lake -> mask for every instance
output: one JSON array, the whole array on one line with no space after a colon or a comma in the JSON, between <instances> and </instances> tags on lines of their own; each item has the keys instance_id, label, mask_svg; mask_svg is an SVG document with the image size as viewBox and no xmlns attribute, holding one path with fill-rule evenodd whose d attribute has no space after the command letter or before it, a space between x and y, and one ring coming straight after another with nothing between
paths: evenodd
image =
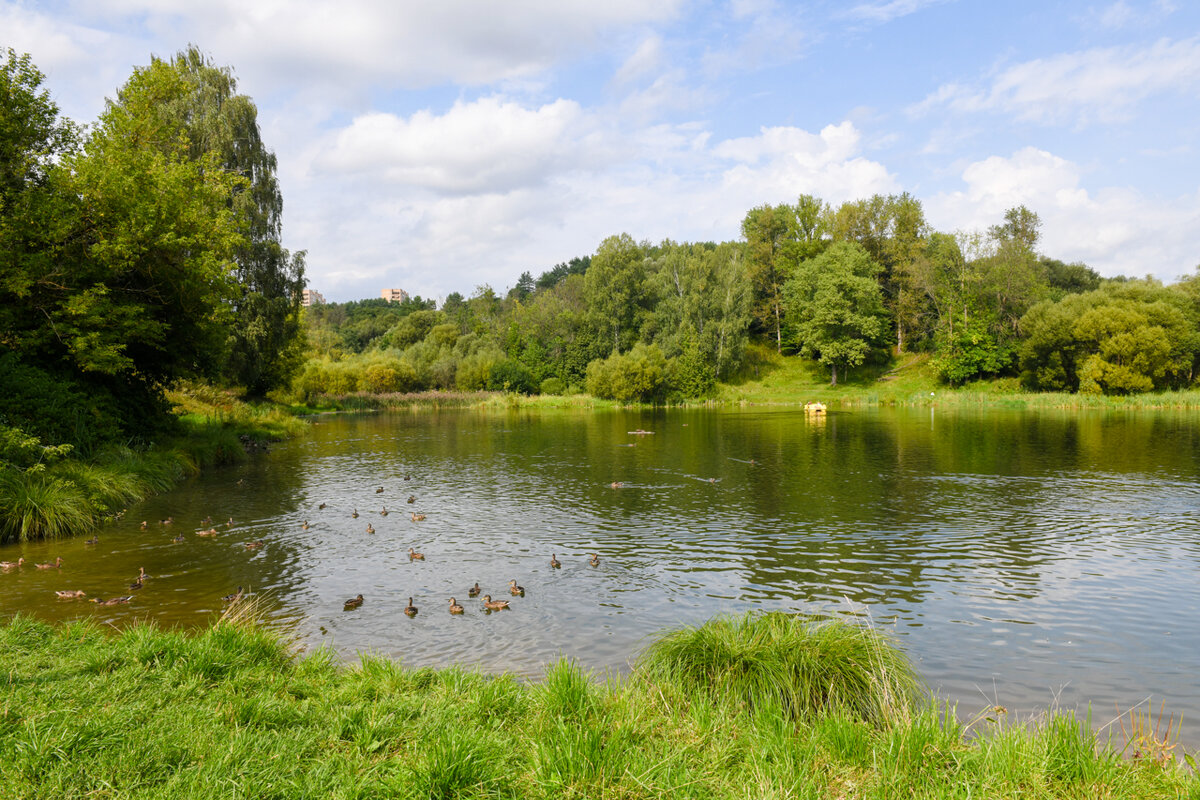
<instances>
[{"instance_id":1,"label":"lake","mask_svg":"<svg viewBox=\"0 0 1200 800\"><path fill-rule=\"evenodd\" d=\"M847 619L885 631L911 656L932 690L959 703L960 718L997 704L1018 716L1054 705L1092 709L1097 726L1148 699L1185 718L1185 742L1196 742L1200 712L1200 446L1195 413L894 409L849 410L813 418L796 409L743 408L642 411L433 411L320 417L309 436L280 444L242 466L211 471L144 503L100 531L96 546L76 540L0 547L0 560L65 560L61 570L22 569L0 575L0 608L57 620L84 616L118 624L141 618L184 627L208 624L239 585L259 599L267 618L288 627L305 647L328 645L351 659L359 650L382 654L414 666L461 664L533 677L561 653L599 671L622 672L656 632L720 615L772 609ZM81 589L91 596L135 595L130 605L105 607L55 598L57 589ZM492 597L512 600L510 610L488 614L466 590L477 581ZM195 536L208 515L220 524L216 538ZM127 588L141 566L151 576L139 592ZM451 595L467 608L460 618L447 613ZM363 607L344 612L343 601L362 593ZM410 620L402 612L411 596L420 613ZM513 579L526 588L525 597L509 597ZM425 561L410 561L409 547L424 553Z\"/></svg>"}]
</instances>

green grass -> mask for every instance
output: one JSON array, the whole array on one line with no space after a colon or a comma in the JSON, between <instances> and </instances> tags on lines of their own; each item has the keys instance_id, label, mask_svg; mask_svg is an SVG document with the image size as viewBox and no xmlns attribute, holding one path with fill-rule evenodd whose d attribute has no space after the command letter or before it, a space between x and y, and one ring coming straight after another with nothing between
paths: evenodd
<instances>
[{"instance_id":1,"label":"green grass","mask_svg":"<svg viewBox=\"0 0 1200 800\"><path fill-rule=\"evenodd\" d=\"M298 435L306 429L307 423L273 404L250 404L238 400L228 391L190 383L167 393L179 418L179 434L148 449L138 451L112 444L87 460L66 457L46 467L23 471L0 464L0 542L56 538L90 532L98 525L120 513L129 504L168 489L197 470L246 461L248 448L260 448L270 442Z\"/></svg>"},{"instance_id":2,"label":"green grass","mask_svg":"<svg viewBox=\"0 0 1200 800\"><path fill-rule=\"evenodd\" d=\"M566 659L549 666L544 681L533 685L456 668L411 670L381 658L365 657L356 665L342 665L326 650L299 657L281 637L237 615L189 634L142 625L115 632L87 622L52 627L19 615L0 627L0 794L22 798L210 798L214 797L453 798L1199 798L1200 780L1176 763L1124 759L1083 722L1058 714L1037 722L966 727L928 701L903 713L867 718L851 704L821 702L799 714L784 697L811 695L779 671L785 642L833 663L845 657L806 640L831 635L821 626L777 615L762 626L744 619L714 621L711 643L720 649L739 649L742 666L773 676L747 694L743 678L726 670L678 678L679 660L656 649L628 679L599 682ZM897 664L904 659L873 634L850 631L850 639L868 641L869 658ZM687 660L708 663L703 644L688 631ZM866 672L882 680L877 664ZM829 675L846 669L829 663Z\"/></svg>"}]
</instances>

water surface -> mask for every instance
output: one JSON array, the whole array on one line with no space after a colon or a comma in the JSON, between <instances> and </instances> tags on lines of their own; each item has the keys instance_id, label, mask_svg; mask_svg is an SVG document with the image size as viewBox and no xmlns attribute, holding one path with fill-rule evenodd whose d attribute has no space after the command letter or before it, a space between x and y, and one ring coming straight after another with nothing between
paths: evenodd
<instances>
[{"instance_id":1,"label":"water surface","mask_svg":"<svg viewBox=\"0 0 1200 800\"><path fill-rule=\"evenodd\" d=\"M561 653L599 670L623 671L655 632L727 613L778 610L852 618L892 633L936 692L959 701L962 716L996 703L1017 714L1052 706L1091 706L1097 723L1150 697L1191 722L1184 736L1194 742L1200 711L1200 489L1194 413L862 410L813 419L796 410L737 409L642 412L458 411L322 417L311 432L239 467L211 472L129 510L123 520L102 529L95 547L78 540L0 547L0 560L65 558L63 569L0 573L0 612L26 611L51 619L91 616L118 624L147 617L169 625L204 625L222 608L221 597L244 585L264 602L270 618L288 624L306 646L329 645L348 657L369 650L415 665L464 664L533 677ZM128 607L56 600L54 589L83 589L91 596L135 595ZM477 581L493 596L512 599L512 610L487 615L466 589ZM212 540L194 535L210 514L217 523L233 518ZM361 609L345 613L342 601L361 592L367 598ZM152 576L138 592L126 588L142 566ZM468 608L461 618L447 614L451 595ZM524 598L508 597L512 578L528 590ZM421 612L412 620L401 614L411 596ZM409 561L410 546L426 554L425 562Z\"/></svg>"}]
</instances>

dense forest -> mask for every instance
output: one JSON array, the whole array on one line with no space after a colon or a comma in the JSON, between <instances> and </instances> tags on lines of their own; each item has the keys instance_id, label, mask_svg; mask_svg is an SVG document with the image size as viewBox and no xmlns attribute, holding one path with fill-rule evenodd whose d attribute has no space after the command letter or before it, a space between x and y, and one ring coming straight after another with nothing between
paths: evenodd
<instances>
[{"instance_id":1,"label":"dense forest","mask_svg":"<svg viewBox=\"0 0 1200 800\"><path fill-rule=\"evenodd\" d=\"M527 271L504 296L483 285L467 297L452 293L439 308L418 298L401 306L374 300L314 307L304 311L310 357L293 385L304 398L362 392L403 392L426 389L495 390L556 394L585 391L599 397L652 402L709 395L719 382L737 375L749 344L820 360L834 384L845 370L910 352L928 353L939 377L952 386L988 377L1013 376L1029 390L1121 394L1191 386L1200 354L1200 273L1168 286L1151 279L1103 278L1084 264L1068 264L1039 252L1040 218L1025 206L1011 209L986 232L946 234L929 227L919 200L904 193L832 205L803 194L795 204L762 205L745 214L740 241L717 243L638 242L626 233L604 239L594 254L557 265L535 278Z\"/></svg>"}]
</instances>

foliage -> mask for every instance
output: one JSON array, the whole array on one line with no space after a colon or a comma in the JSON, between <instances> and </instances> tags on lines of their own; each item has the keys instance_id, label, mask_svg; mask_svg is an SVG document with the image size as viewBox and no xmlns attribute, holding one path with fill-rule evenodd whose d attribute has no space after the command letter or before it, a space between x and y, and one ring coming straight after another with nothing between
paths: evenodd
<instances>
[{"instance_id":1,"label":"foliage","mask_svg":"<svg viewBox=\"0 0 1200 800\"><path fill-rule=\"evenodd\" d=\"M650 402L662 401L666 391L669 365L658 346L639 343L628 353L623 355L614 353L606 359L592 362L587 369L587 391L596 397L627 402L633 401Z\"/></svg>"},{"instance_id":2,"label":"foliage","mask_svg":"<svg viewBox=\"0 0 1200 800\"><path fill-rule=\"evenodd\" d=\"M858 243L839 242L832 245L821 255L801 262L783 290L788 304L789 323L794 333L794 343L802 352L812 355L831 368L832 384L837 385L837 368L860 365L883 344L887 329L880 288L875 276L880 268Z\"/></svg>"}]
</instances>

